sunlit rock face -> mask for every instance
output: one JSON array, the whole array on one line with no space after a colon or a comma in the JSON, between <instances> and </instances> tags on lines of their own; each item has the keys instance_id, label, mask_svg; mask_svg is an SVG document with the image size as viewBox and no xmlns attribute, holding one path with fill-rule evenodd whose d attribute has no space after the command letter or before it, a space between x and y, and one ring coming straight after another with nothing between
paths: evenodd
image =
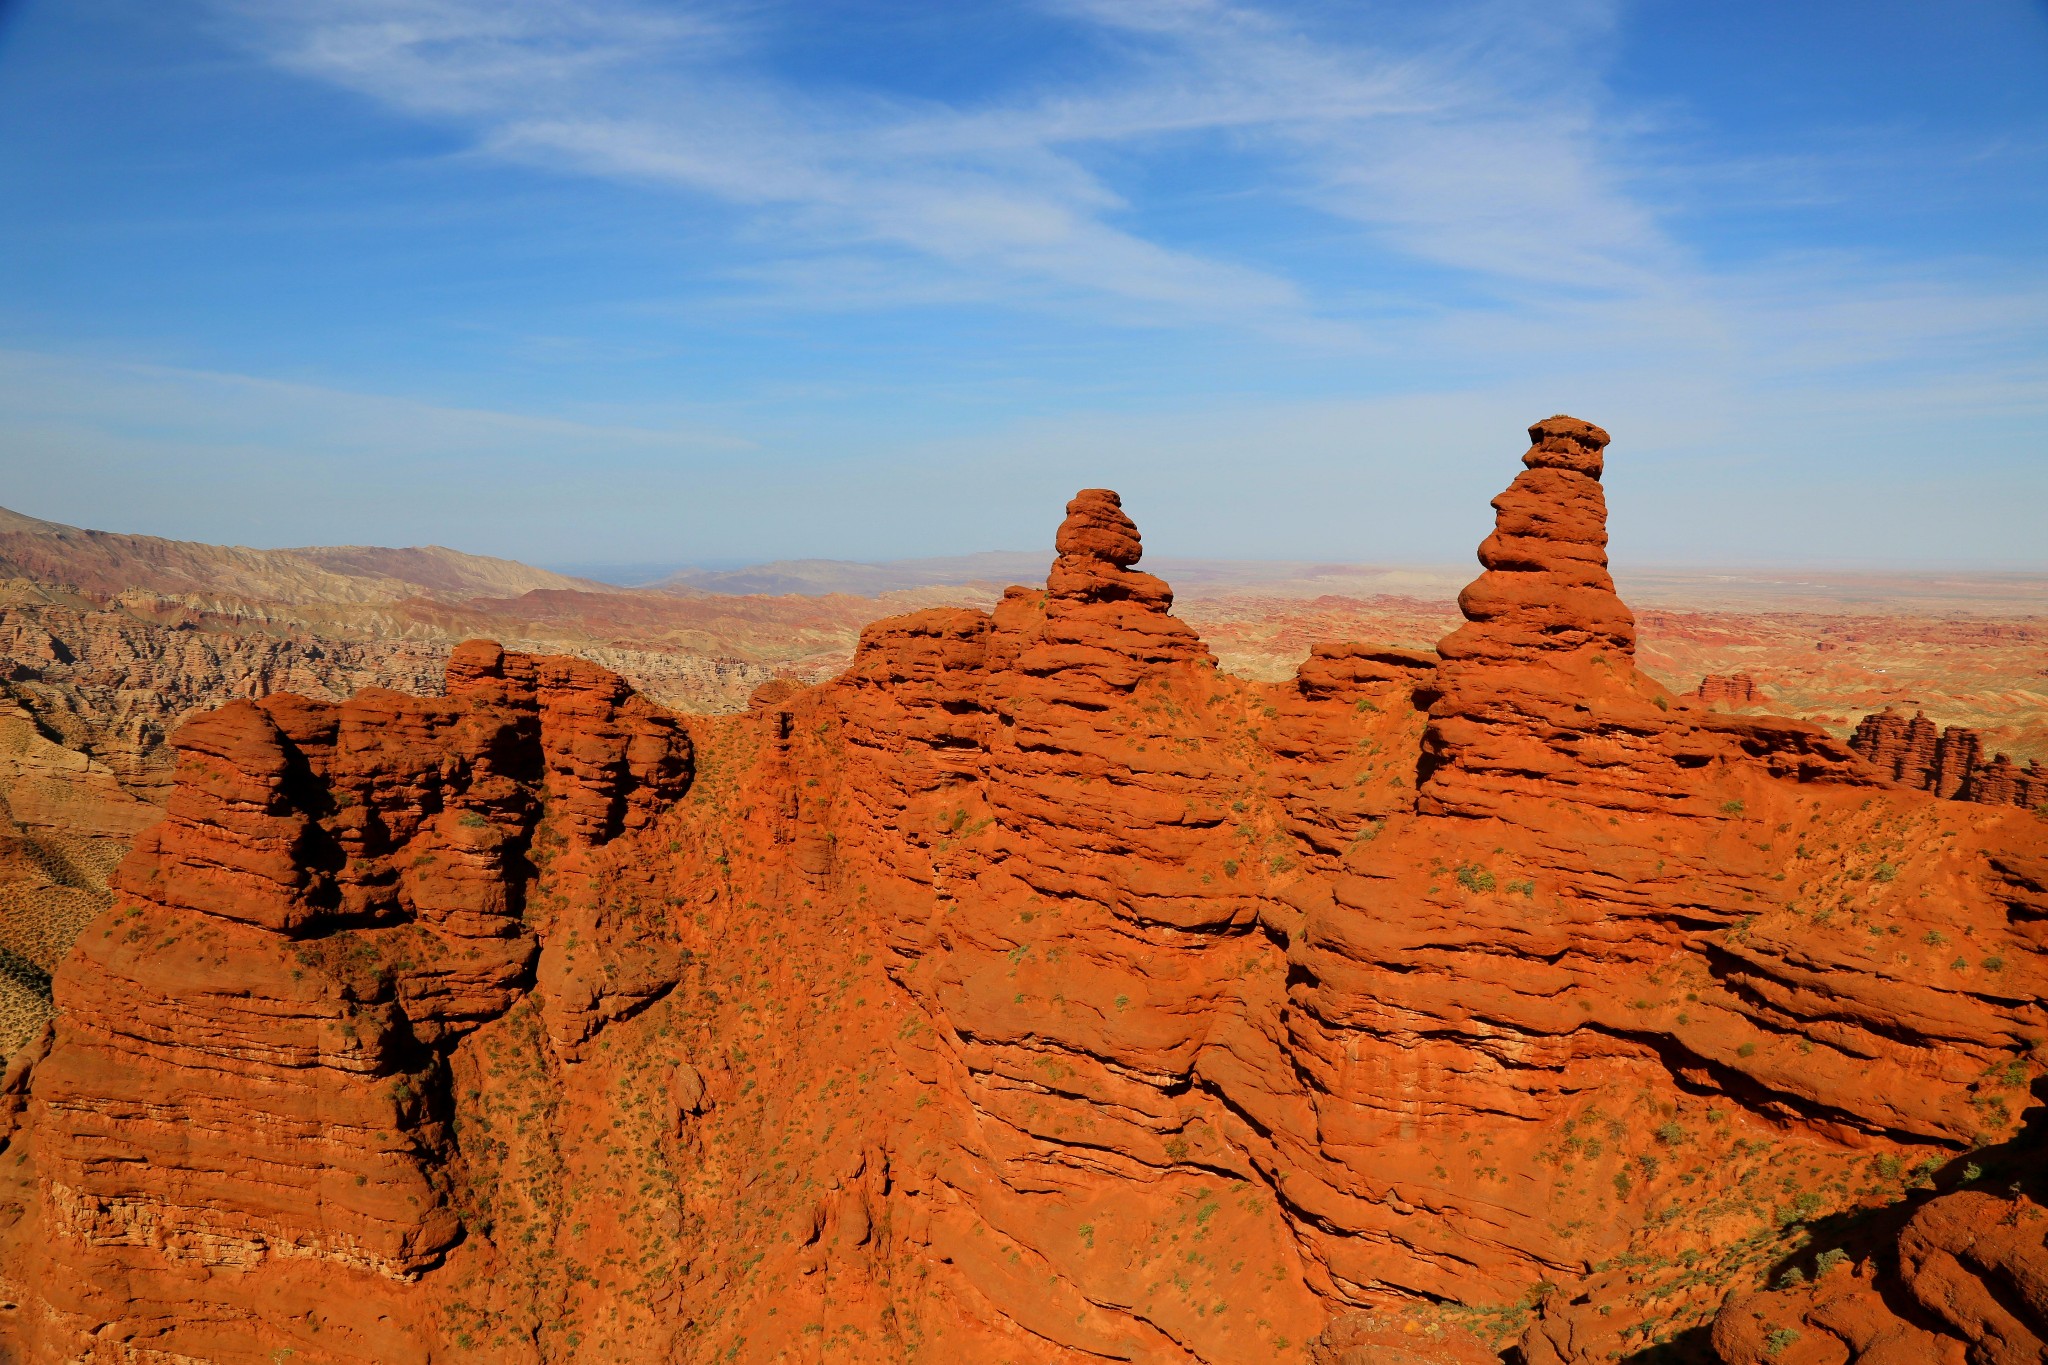
<instances>
[{"instance_id":1,"label":"sunlit rock face","mask_svg":"<svg viewBox=\"0 0 2048 1365\"><path fill-rule=\"evenodd\" d=\"M1514 1344L1531 1362L1626 1360L1667 1340L1732 1361L1787 1359L1785 1330L1852 1360L2019 1359L2039 1330L2020 1301L2041 1243L2025 1114L2044 1025L2037 923L2048 917L2048 827L2021 806L1958 803L1909 789L1812 725L1679 699L1635 667L1633 619L1607 576L1602 430L1564 416L1538 422L1454 631L1433 655L1350 641L1321 644L1283 684L1227 677L1142 562L1139 530L1106 489L1071 501L1046 586L1012 588L991 612L943 607L870 625L846 671L818 687L769 683L741 716L676 717L592 664L466 644L449 661L445 696L239 702L186 725L168 818L143 836L57 977L55 1029L0 1085L7 1348L25 1361L556 1361L1479 1362Z\"/></svg>"}]
</instances>

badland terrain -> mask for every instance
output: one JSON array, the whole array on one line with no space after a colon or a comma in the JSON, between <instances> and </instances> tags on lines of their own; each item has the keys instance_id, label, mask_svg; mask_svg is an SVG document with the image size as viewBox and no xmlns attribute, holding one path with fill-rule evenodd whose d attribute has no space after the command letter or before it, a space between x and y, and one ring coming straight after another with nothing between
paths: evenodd
<instances>
[{"instance_id":1,"label":"badland terrain","mask_svg":"<svg viewBox=\"0 0 2048 1365\"><path fill-rule=\"evenodd\" d=\"M2048 1225L2039 1134L2048 848L2043 622L2023 580L1919 584L1911 601L1852 579L1647 580L1632 613L1605 563L1604 431L1562 416L1539 423L1462 594L1318 567L1215 578L1178 610L1114 492L1086 489L1069 504L1042 587L871 577L872 594L734 593L700 580L635 591L441 550L227 550L8 519L0 942L15 1033L0 1097L0 1350L23 1361L1082 1361L2007 1363L2048 1352Z\"/></svg>"}]
</instances>

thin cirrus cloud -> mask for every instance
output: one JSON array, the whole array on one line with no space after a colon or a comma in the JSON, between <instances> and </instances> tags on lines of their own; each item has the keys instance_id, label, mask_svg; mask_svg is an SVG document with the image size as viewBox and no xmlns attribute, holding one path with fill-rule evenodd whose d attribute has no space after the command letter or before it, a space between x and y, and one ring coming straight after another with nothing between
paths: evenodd
<instances>
[{"instance_id":1,"label":"thin cirrus cloud","mask_svg":"<svg viewBox=\"0 0 2048 1365\"><path fill-rule=\"evenodd\" d=\"M1679 174L1643 137L1657 111L1619 110L1597 74L1622 7L1600 0L1531 7L1478 0L1385 32L1323 33L1267 9L1215 0L1048 0L1042 7L1105 54L1076 73L1051 72L1002 97L946 102L868 86L806 87L762 57L771 20L717 5L648 7L622 0L513 5L467 0L313 0L289 7L242 4L228 11L240 40L280 67L465 132L479 156L704 195L749 214L756 258L727 272L756 288L755 304L809 310L959 303L1083 310L1112 325L1221 327L1327 350L1426 353L1455 364L1516 349L1568 365L1665 362L1764 376L1915 356L1939 366L1949 345L2007 345L2048 321L2043 281L1806 252L1703 265L1655 196ZM1222 190L1357 234L1362 289L1273 265L1256 231L1204 248L1172 241L1172 223L1098 167L1177 153L1230 159L1213 174ZM1777 175L1691 156L1684 175L1751 175L1777 196L1804 193L1794 162Z\"/></svg>"},{"instance_id":2,"label":"thin cirrus cloud","mask_svg":"<svg viewBox=\"0 0 2048 1365\"><path fill-rule=\"evenodd\" d=\"M234 10L242 37L281 67L466 130L482 153L593 176L670 185L757 210L807 245L844 249L866 244L914 252L940 269L992 275L989 287L1043 286L1124 306L1128 322L1215 320L1341 341L1349 330L1318 313L1300 282L1272 269L1160 241L1128 224L1135 207L1088 163L1093 154L1219 139L1261 157L1267 190L1375 231L1389 247L1442 265L1529 285L1623 291L1653 289L1678 255L1651 215L1624 193L1602 161L1590 96L1534 79L1544 53L1607 21L1604 6L1562 6L1540 19L1483 5L1401 52L1329 43L1256 8L1187 0L1065 2L1056 11L1115 56L1108 71L989 104L951 105L872 92L808 94L747 61L753 37L726 13L599 3L501 6L452 0L320 0Z\"/></svg>"},{"instance_id":3,"label":"thin cirrus cloud","mask_svg":"<svg viewBox=\"0 0 2048 1365\"><path fill-rule=\"evenodd\" d=\"M102 213L72 235L130 274L107 275L84 249L50 248L54 286L0 293L0 322L70 309L72 327L12 326L0 430L18 451L93 467L100 506L138 489L120 523L139 529L195 489L185 533L238 539L305 508L354 508L362 523L295 539L454 538L496 553L588 557L587 540L652 558L822 553L878 557L1034 543L1041 530L1019 503L1056 505L1073 485L1117 481L1181 553L1461 556L1516 427L1562 407L1617 433L1616 498L1665 556L1728 552L1758 558L1814 553L2039 560L2017 510L2041 498L2048 276L2017 224L2041 153L2041 108L1993 118L1998 93L1945 122L1933 85L1873 98L1885 60L1917 71L1929 24L1877 13L1854 31L1872 50L1844 55L1841 34L1766 7L1705 19L1645 0L1470 0L1325 6L1278 0L995 0L969 7L778 0L184 0L212 17L192 48L227 120L166 125L157 179L116 175L149 112L113 103L95 152ZM108 84L178 66L139 44L126 69L101 56L89 24L71 29L75 64ZM244 113L278 97L280 73L307 97L240 151ZM403 502L344 499L367 468L404 471ZM92 521L93 498L55 478L47 514ZM1996 25L1956 40L1949 69L1992 53ZM1806 514L1853 486L1854 518ZM1723 50L1701 57L1691 40L1720 24ZM61 183L82 161L66 151L43 168ZM226 168L187 184L180 160ZM1750 22L1787 41L1757 50Z\"/></svg>"},{"instance_id":4,"label":"thin cirrus cloud","mask_svg":"<svg viewBox=\"0 0 2048 1365\"><path fill-rule=\"evenodd\" d=\"M1607 158L1594 82L1557 77L1581 66L1573 51L1613 25L1614 5L1564 3L1537 11L1496 5L1446 7L1436 30L1401 51L1331 48L1257 11L1222 5L1161 3L1132 5L1097 0L1076 8L1105 24L1125 26L1159 38L1161 83L1196 77L1194 104L1209 107L1215 90L1229 91L1232 116L1216 124L1267 136L1288 162L1293 190L1304 202L1374 229L1389 245L1416 257L1508 281L1619 291L1653 287L1683 260L1652 214L1630 196Z\"/></svg>"}]
</instances>

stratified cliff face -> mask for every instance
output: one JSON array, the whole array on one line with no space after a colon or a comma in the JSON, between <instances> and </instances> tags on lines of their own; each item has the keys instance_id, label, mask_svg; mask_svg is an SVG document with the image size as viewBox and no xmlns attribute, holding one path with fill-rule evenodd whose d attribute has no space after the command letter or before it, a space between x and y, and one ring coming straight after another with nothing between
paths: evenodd
<instances>
[{"instance_id":1,"label":"stratified cliff face","mask_svg":"<svg viewBox=\"0 0 2048 1365\"><path fill-rule=\"evenodd\" d=\"M1703 677L1692 695L1693 699L1706 706L1736 709L1765 706L1769 702L1752 676L1745 672L1729 675L1710 674Z\"/></svg>"},{"instance_id":2,"label":"stratified cliff face","mask_svg":"<svg viewBox=\"0 0 2048 1365\"><path fill-rule=\"evenodd\" d=\"M0 868L0 1056L10 1055L49 1018L49 977L85 922L110 904L109 875L141 830L159 819L174 782L167 734L186 718L235 698L290 690L337 698L369 684L438 692L446 652L405 641L345 644L231 629L200 629L188 612L154 620L147 610L94 610L62 594L18 582L0 585Z\"/></svg>"},{"instance_id":3,"label":"stratified cliff face","mask_svg":"<svg viewBox=\"0 0 2048 1365\"><path fill-rule=\"evenodd\" d=\"M574 592L577 580L445 551L247 551L86 532L0 512L0 573L38 573L42 581L0 578L0 1061L14 1053L50 1015L49 976L84 922L109 903L108 874L171 794L173 755L166 736L187 718L230 702L285 691L335 700L366 686L436 694L467 609L414 594L533 589L510 604L543 613L547 599L564 597L597 604L631 600ZM610 645L570 620L561 647L630 673L640 687L681 703L737 706L770 668L694 650ZM415 582L379 576L379 563L405 569ZM355 574L322 569L327 560Z\"/></svg>"},{"instance_id":4,"label":"stratified cliff face","mask_svg":"<svg viewBox=\"0 0 2048 1365\"><path fill-rule=\"evenodd\" d=\"M1825 1311L1760 1289L1840 1236L1846 1263L1806 1287L1842 1286L1871 1332L1960 1352L2016 1330L1982 1312L1902 1319L1881 1246L1960 1304L1975 1285L2007 1313L2041 1246L2027 1203L1952 1188L1972 1163L1989 1186L2034 1157L2023 1123L2041 1030L2048 825L2015 806L1960 805L1902 789L1814 725L1706 710L1636 670L1633 623L1605 570L1604 431L1562 416L1539 424L1441 653L1326 644L1282 685L1227 678L1153 575L1115 494L1089 489L1070 502L1044 589L1012 588L992 612L939 608L869 626L849 669L823 686L765 685L745 716L676 720L592 665L465 645L451 658L446 697L238 703L184 727L171 813L122 868L117 898L60 968L48 1055L0 1082L1 1171L24 1211L3 1237L6 1341L27 1360L562 1361L1475 1362L1516 1341L1530 1362L1610 1361L1655 1347L1785 1360L1774 1319ZM2021 1231L1964 1238L1986 1198Z\"/></svg>"},{"instance_id":5,"label":"stratified cliff face","mask_svg":"<svg viewBox=\"0 0 2048 1365\"><path fill-rule=\"evenodd\" d=\"M657 932L603 965L546 950L627 909L528 901L537 866L567 878L602 875L617 895L646 877L604 866L604 848L682 794L690 774L690 742L670 715L631 695L616 677L579 661L511 656L478 644L451 659L445 702L371 689L338 706L283 695L230 705L178 731L179 781L165 820L145 834L117 880L118 903L82 936L57 976L57 1043L36 1071L27 1117L39 1180L31 1337L51 1358L70 1358L111 1318L122 1347L207 1359L266 1358L308 1331L323 1350L376 1361L415 1358L400 1288L462 1239L475 1183L457 1184L448 1063L456 1044L527 997L536 975L554 985L540 1019L557 1047L570 1052L597 1020L632 1010L670 985L675 965ZM282 1322L267 1337L250 1317Z\"/></svg>"},{"instance_id":6,"label":"stratified cliff face","mask_svg":"<svg viewBox=\"0 0 2048 1365\"><path fill-rule=\"evenodd\" d=\"M2048 773L2034 760L2022 767L2003 752L1986 759L1981 735L1966 726L1950 726L1941 730L1921 712L1909 719L1893 709L1864 716L1849 741L1850 747L1893 781L1946 798L1992 804L2020 805L2031 808L2048 805Z\"/></svg>"}]
</instances>

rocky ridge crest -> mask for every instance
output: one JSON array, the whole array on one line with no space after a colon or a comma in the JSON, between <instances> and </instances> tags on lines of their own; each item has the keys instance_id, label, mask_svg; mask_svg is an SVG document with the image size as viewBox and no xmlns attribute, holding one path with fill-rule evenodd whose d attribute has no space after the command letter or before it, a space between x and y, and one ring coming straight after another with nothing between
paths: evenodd
<instances>
[{"instance_id":1,"label":"rocky ridge crest","mask_svg":"<svg viewBox=\"0 0 2048 1365\"><path fill-rule=\"evenodd\" d=\"M1012 588L992 612L940 607L870 625L848 670L817 687L771 682L742 716L675 718L593 665L468 643L450 657L445 696L239 702L184 726L169 819L144 837L56 981L59 1014L45 1053L0 1083L19 1221L0 1232L5 1344L26 1359L380 1362L593 1360L1474 1361L1512 1345L1530 1362L1692 1358L1864 1361L2033 1358L2048 1335L2027 1294L2043 1235L2031 1095L2040 1075L2048 826L2018 806L1951 803L1903 787L1815 725L1688 704L1635 668L1633 621L1606 572L1601 430L1563 416L1538 423L1454 632L1434 656L1358 643L1320 646L1288 683L1231 680L1172 607L1115 495L1089 489L1070 502L1046 588Z\"/></svg>"}]
</instances>

